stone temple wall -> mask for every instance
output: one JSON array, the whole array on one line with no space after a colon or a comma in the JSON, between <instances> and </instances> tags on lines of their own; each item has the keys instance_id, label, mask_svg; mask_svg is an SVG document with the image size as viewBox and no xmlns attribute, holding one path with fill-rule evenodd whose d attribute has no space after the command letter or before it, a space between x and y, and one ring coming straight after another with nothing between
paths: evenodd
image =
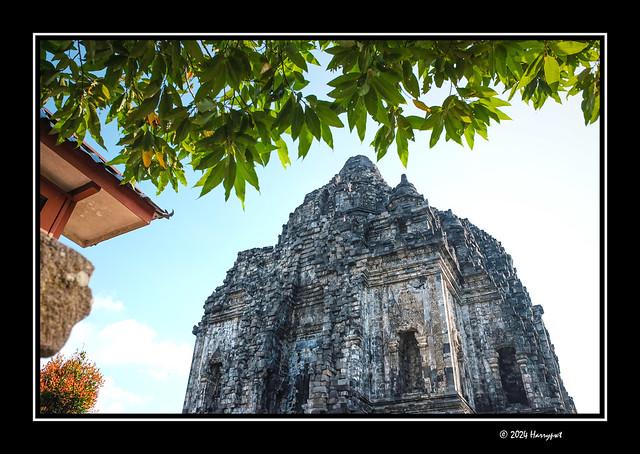
<instances>
[{"instance_id":1,"label":"stone temple wall","mask_svg":"<svg viewBox=\"0 0 640 454\"><path fill-rule=\"evenodd\" d=\"M495 239L450 211L438 211L405 178L393 190L385 183L375 165L363 155L350 158L341 171L326 185L306 196L303 204L291 214L275 246L242 251L223 282L206 301L203 319L194 328L196 341L183 411L187 413L361 413L414 413L418 414L469 413L575 413L575 408L561 381L557 357L541 318L543 308L532 305L509 256Z\"/></svg>"}]
</instances>

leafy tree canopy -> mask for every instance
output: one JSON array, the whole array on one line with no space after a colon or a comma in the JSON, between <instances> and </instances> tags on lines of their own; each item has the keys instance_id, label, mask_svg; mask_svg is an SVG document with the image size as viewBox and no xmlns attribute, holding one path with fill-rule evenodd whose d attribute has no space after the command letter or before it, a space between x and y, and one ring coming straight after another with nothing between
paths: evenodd
<instances>
[{"instance_id":1,"label":"leafy tree canopy","mask_svg":"<svg viewBox=\"0 0 640 454\"><path fill-rule=\"evenodd\" d=\"M246 182L260 190L255 165L265 166L275 151L283 166L290 165L290 152L284 139L287 134L297 146L297 156L305 158L314 140L333 146L332 129L347 126L364 140L368 116L378 125L372 144L380 160L393 143L404 166L408 159L408 141L415 140L415 131L430 131L429 146L433 147L442 137L473 148L476 133L486 139L489 124L510 118L500 108L511 104L498 97L495 87L501 87L510 101L516 92L537 110L550 98L561 103L560 93L571 96L581 93L585 124L593 123L599 118L600 82L600 40L514 40L96 40L44 40L40 42L40 106L52 99L57 107L55 132L61 141L74 135L81 144L87 132L104 147L98 111L107 109L106 123L116 120L121 134L122 153L109 164L124 164L124 183L151 180L160 193L170 182L176 192L179 183L186 185L184 164L204 173L197 183L203 195L222 183L227 200L233 188L244 205ZM332 55L326 69L337 72L326 100L305 92L309 65L316 65L319 51ZM450 82L452 93L438 105L427 105L421 98L434 86L439 87ZM423 115L406 115L403 105L413 104Z\"/></svg>"},{"instance_id":2,"label":"leafy tree canopy","mask_svg":"<svg viewBox=\"0 0 640 454\"><path fill-rule=\"evenodd\" d=\"M86 352L78 351L67 360L61 353L57 355L40 370L40 411L44 414L77 414L86 413L92 410L97 401L99 387L103 385L104 379L98 368L86 358Z\"/></svg>"}]
</instances>

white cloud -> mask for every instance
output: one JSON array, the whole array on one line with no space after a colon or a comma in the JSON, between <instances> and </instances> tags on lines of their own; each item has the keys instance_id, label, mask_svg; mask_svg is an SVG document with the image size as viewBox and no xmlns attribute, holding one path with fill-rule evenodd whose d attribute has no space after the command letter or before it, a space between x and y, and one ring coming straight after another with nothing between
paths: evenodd
<instances>
[{"instance_id":1,"label":"white cloud","mask_svg":"<svg viewBox=\"0 0 640 454\"><path fill-rule=\"evenodd\" d=\"M185 382L189 372L192 353L192 346L186 343L160 339L154 329L149 326L134 319L126 319L109 324L99 330L92 322L82 321L75 326L68 341L61 352L67 356L71 354L78 348L86 351L90 360L96 363L99 368L125 366L129 368L140 368L149 376L154 379L163 381L169 378L184 378Z\"/></svg>"},{"instance_id":2,"label":"white cloud","mask_svg":"<svg viewBox=\"0 0 640 454\"><path fill-rule=\"evenodd\" d=\"M121 320L104 325L98 322L99 318L94 314L76 325L61 353L68 357L78 349L86 351L88 359L96 364L106 378L104 384L99 393L96 411L103 413L129 413L180 412L190 367L193 346L185 342L180 342L160 336L151 326L134 319ZM42 360L41 366L45 364L47 360Z\"/></svg>"},{"instance_id":3,"label":"white cloud","mask_svg":"<svg viewBox=\"0 0 640 454\"><path fill-rule=\"evenodd\" d=\"M105 382L103 386L99 391L98 398L95 408L96 413L118 413L137 412L135 406L144 404L147 399L136 394L128 391L116 385L115 380L110 377L105 377Z\"/></svg>"},{"instance_id":4,"label":"white cloud","mask_svg":"<svg viewBox=\"0 0 640 454\"><path fill-rule=\"evenodd\" d=\"M162 340L158 339L156 332L150 327L133 319L127 319L108 325L97 334L96 339L95 360L101 364L108 365L138 366L142 368L154 379L164 380L170 376L182 376L188 374L191 359L192 347L186 343L177 343L170 340Z\"/></svg>"},{"instance_id":5,"label":"white cloud","mask_svg":"<svg viewBox=\"0 0 640 454\"><path fill-rule=\"evenodd\" d=\"M115 299L110 296L100 295L96 295L93 299L92 309L99 310L103 310L113 312L122 312L125 307L122 301Z\"/></svg>"}]
</instances>

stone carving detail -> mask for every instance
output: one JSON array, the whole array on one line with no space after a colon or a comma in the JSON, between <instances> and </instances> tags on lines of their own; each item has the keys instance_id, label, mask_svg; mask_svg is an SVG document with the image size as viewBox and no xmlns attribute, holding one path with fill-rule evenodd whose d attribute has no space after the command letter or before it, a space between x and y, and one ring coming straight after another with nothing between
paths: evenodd
<instances>
[{"instance_id":1,"label":"stone carving detail","mask_svg":"<svg viewBox=\"0 0 640 454\"><path fill-rule=\"evenodd\" d=\"M242 251L222 284L205 302L203 319L194 327L196 342L183 410L187 413L546 413L573 413L576 409L561 380L558 361L542 318L542 307L533 305L508 255L496 240L463 218L433 208L404 175L396 188L389 188L372 162L362 155L350 158L340 172L326 185L307 195L303 203L290 215L275 246Z\"/></svg>"},{"instance_id":2,"label":"stone carving detail","mask_svg":"<svg viewBox=\"0 0 640 454\"><path fill-rule=\"evenodd\" d=\"M389 315L389 319L392 327L392 331L399 332L411 331L424 332L424 310L420 301L408 290L402 290L398 296L397 302L391 297L390 302Z\"/></svg>"}]
</instances>

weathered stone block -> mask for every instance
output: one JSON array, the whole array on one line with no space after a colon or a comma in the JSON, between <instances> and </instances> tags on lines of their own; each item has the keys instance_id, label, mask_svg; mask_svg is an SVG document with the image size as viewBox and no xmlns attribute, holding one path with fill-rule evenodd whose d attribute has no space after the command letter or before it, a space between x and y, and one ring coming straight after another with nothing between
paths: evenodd
<instances>
[{"instance_id":1,"label":"weathered stone block","mask_svg":"<svg viewBox=\"0 0 640 454\"><path fill-rule=\"evenodd\" d=\"M52 356L64 346L74 325L91 313L92 293L88 285L89 281L94 269L93 265L79 253L40 231L40 356L45 357Z\"/></svg>"}]
</instances>

